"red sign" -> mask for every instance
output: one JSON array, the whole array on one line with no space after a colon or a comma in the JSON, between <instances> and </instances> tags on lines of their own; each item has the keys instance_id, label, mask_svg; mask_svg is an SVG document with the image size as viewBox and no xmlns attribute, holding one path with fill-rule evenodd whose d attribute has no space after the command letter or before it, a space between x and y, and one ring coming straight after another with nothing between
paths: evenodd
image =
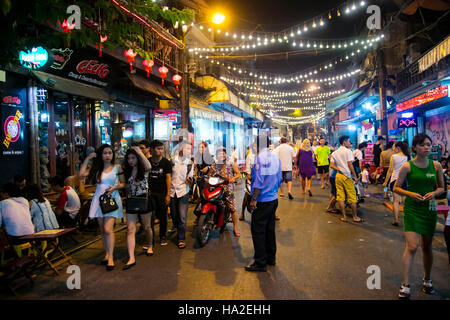
<instances>
[{"instance_id":1,"label":"red sign","mask_svg":"<svg viewBox=\"0 0 450 320\"><path fill-rule=\"evenodd\" d=\"M21 102L21 100L17 97L10 96L6 96L3 98L3 102L9 104L7 103L11 103L20 104Z\"/></svg>"},{"instance_id":2,"label":"red sign","mask_svg":"<svg viewBox=\"0 0 450 320\"><path fill-rule=\"evenodd\" d=\"M374 145L373 143L369 143L368 142L367 147L364 152L364 156L363 163L366 164L373 164L373 157L374 159L373 150Z\"/></svg>"},{"instance_id":3,"label":"red sign","mask_svg":"<svg viewBox=\"0 0 450 320\"><path fill-rule=\"evenodd\" d=\"M401 103L397 105L396 110L397 112L401 112L427 103L448 96L448 86L442 86L429 91L428 92Z\"/></svg>"},{"instance_id":4,"label":"red sign","mask_svg":"<svg viewBox=\"0 0 450 320\"><path fill-rule=\"evenodd\" d=\"M108 76L110 71L108 70L109 66L106 64L101 64L96 60L85 60L83 61L82 61L78 64L76 69L78 73L82 74L83 73L87 73L95 75L102 79Z\"/></svg>"},{"instance_id":5,"label":"red sign","mask_svg":"<svg viewBox=\"0 0 450 320\"><path fill-rule=\"evenodd\" d=\"M4 123L4 128L5 138L3 142L4 146L9 149L10 144L15 142L19 139L20 135L20 124L19 122L22 115L19 110L17 110L15 116L9 116Z\"/></svg>"}]
</instances>

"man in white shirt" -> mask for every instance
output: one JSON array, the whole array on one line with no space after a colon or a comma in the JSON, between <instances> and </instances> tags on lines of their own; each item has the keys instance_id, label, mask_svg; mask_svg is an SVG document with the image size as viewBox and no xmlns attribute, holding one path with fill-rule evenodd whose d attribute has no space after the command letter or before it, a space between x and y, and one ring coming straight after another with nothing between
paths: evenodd
<instances>
[{"instance_id":1,"label":"man in white shirt","mask_svg":"<svg viewBox=\"0 0 450 320\"><path fill-rule=\"evenodd\" d=\"M173 163L171 184L170 195L171 199L170 204L170 209L173 223L173 227L168 233L173 233L177 228L178 232L177 236L179 249L185 249L185 243L186 221L188 208L189 186L192 180L194 168L191 158L192 145L188 142L183 141L178 153L173 159Z\"/></svg>"},{"instance_id":2,"label":"man in white shirt","mask_svg":"<svg viewBox=\"0 0 450 320\"><path fill-rule=\"evenodd\" d=\"M16 242L16 238L34 233L34 226L31 219L29 204L27 200L21 196L21 192L13 183L7 183L0 191L0 226L5 225L6 232L12 239L15 244Z\"/></svg>"},{"instance_id":3,"label":"man in white shirt","mask_svg":"<svg viewBox=\"0 0 450 320\"><path fill-rule=\"evenodd\" d=\"M336 186L336 200L338 203L343 216L340 221L347 222L345 207L345 201L347 195L347 200L351 205L353 216L353 222L361 222L365 221L357 216L357 201L355 189L355 186L358 182L358 176L357 176L353 166L354 157L350 148L351 144L348 136L344 136L339 137L340 148L331 154L331 167L337 171L335 180ZM355 178L355 183L352 181L352 174Z\"/></svg>"},{"instance_id":4,"label":"man in white shirt","mask_svg":"<svg viewBox=\"0 0 450 320\"><path fill-rule=\"evenodd\" d=\"M277 155L281 162L282 178L283 182L287 183L288 187L288 195L290 200L294 199L291 193L292 185L292 175L293 161L296 156L296 154L293 148L287 144L287 140L284 136L280 140L280 145L274 150L274 154ZM280 196L284 196L283 193L283 184L281 184L280 192Z\"/></svg>"}]
</instances>

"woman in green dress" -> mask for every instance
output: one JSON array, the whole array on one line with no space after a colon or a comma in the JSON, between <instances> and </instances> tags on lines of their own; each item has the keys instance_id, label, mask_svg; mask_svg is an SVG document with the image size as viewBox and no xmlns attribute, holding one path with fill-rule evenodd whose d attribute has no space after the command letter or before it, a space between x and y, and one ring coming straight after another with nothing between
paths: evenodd
<instances>
[{"instance_id":1,"label":"woman in green dress","mask_svg":"<svg viewBox=\"0 0 450 320\"><path fill-rule=\"evenodd\" d=\"M424 270L423 284L422 291L430 294L434 293L432 281L430 277L433 259L432 252L432 240L435 232L437 219L437 208L435 198L444 191L443 170L439 162L433 161L428 159L431 148L431 138L423 133L415 136L412 143L412 149L416 156L401 167L398 178L394 186L394 192L402 196L406 196L404 207L404 232L406 240L406 247L402 259L402 267L403 279L399 294L399 299L408 299L410 296L409 275L412 262L419 245L419 241L422 249ZM405 179L407 183L407 190L401 189Z\"/></svg>"}]
</instances>

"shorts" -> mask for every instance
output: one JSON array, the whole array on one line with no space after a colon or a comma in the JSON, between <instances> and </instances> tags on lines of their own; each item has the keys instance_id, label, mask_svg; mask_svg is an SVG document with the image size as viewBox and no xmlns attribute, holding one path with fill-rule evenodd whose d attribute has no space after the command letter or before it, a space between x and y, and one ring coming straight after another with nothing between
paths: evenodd
<instances>
[{"instance_id":1,"label":"shorts","mask_svg":"<svg viewBox=\"0 0 450 320\"><path fill-rule=\"evenodd\" d=\"M337 193L336 190L336 183L335 178L331 177L330 177L331 193L335 198Z\"/></svg>"},{"instance_id":2,"label":"shorts","mask_svg":"<svg viewBox=\"0 0 450 320\"><path fill-rule=\"evenodd\" d=\"M392 193L393 191L393 190L396 180L395 180L391 182L390 183L389 188ZM403 185L401 187L402 189L407 190L407 185L406 180L405 178Z\"/></svg>"},{"instance_id":3,"label":"shorts","mask_svg":"<svg viewBox=\"0 0 450 320\"><path fill-rule=\"evenodd\" d=\"M336 178L336 187L337 193L336 200L339 201L345 201L347 195L347 199L349 203L357 203L357 201L355 187L354 183L352 178L349 178L344 175L340 173L337 173Z\"/></svg>"},{"instance_id":4,"label":"shorts","mask_svg":"<svg viewBox=\"0 0 450 320\"><path fill-rule=\"evenodd\" d=\"M329 171L329 165L325 165L323 166L318 166L318 173L321 174L328 173Z\"/></svg>"},{"instance_id":5,"label":"shorts","mask_svg":"<svg viewBox=\"0 0 450 320\"><path fill-rule=\"evenodd\" d=\"M60 227L65 228L67 228L76 227L77 221L76 219L73 219L67 211L63 211L61 215L57 216L58 224L59 222Z\"/></svg>"},{"instance_id":6,"label":"shorts","mask_svg":"<svg viewBox=\"0 0 450 320\"><path fill-rule=\"evenodd\" d=\"M361 182L364 189L367 189L368 187L368 182Z\"/></svg>"},{"instance_id":7,"label":"shorts","mask_svg":"<svg viewBox=\"0 0 450 320\"><path fill-rule=\"evenodd\" d=\"M292 171L282 171L282 181L286 183L292 181Z\"/></svg>"}]
</instances>

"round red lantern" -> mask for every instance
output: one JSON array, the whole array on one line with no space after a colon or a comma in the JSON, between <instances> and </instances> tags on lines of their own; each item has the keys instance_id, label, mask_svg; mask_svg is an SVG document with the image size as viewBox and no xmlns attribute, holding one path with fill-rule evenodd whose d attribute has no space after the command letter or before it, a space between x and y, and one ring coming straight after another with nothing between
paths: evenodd
<instances>
[{"instance_id":1,"label":"round red lantern","mask_svg":"<svg viewBox=\"0 0 450 320\"><path fill-rule=\"evenodd\" d=\"M147 78L149 78L149 72L152 70L152 66L154 66L154 61L152 60L145 60L147 59L143 60L143 64L145 68L145 70L147 73Z\"/></svg>"},{"instance_id":2,"label":"round red lantern","mask_svg":"<svg viewBox=\"0 0 450 320\"><path fill-rule=\"evenodd\" d=\"M132 71L132 64L134 61L134 59L137 54L138 53L135 53L132 49L128 49L130 50L124 51L124 54L127 58L127 62L131 63L130 64L130 71Z\"/></svg>"},{"instance_id":3,"label":"round red lantern","mask_svg":"<svg viewBox=\"0 0 450 320\"><path fill-rule=\"evenodd\" d=\"M162 83L164 86L164 80L167 76L167 73L170 71L164 66L163 66L158 69L158 70L160 74L160 76L162 79Z\"/></svg>"},{"instance_id":4,"label":"round red lantern","mask_svg":"<svg viewBox=\"0 0 450 320\"><path fill-rule=\"evenodd\" d=\"M172 79L173 81L176 86L176 90L178 91L178 85L180 85L180 82L182 78L180 75L176 74L172 77Z\"/></svg>"}]
</instances>

